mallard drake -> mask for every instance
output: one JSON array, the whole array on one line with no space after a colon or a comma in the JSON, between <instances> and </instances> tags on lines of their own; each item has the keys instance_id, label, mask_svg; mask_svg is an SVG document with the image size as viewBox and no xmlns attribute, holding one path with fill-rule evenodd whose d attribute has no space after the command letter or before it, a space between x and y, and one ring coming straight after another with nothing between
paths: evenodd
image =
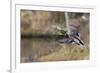
<instances>
[{"instance_id":1,"label":"mallard drake","mask_svg":"<svg viewBox=\"0 0 100 73\"><path fill-rule=\"evenodd\" d=\"M62 39L58 40L59 43L74 44L79 45L82 50L84 45L84 44L80 37L80 33L77 28L71 25L70 28L70 33L68 35L67 31L62 30L67 33L63 34L66 36Z\"/></svg>"}]
</instances>

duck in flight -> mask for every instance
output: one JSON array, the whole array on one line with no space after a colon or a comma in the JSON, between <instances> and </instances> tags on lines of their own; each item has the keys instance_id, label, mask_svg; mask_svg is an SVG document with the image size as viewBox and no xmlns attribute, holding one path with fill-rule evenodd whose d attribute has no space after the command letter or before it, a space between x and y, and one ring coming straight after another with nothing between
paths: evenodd
<instances>
[{"instance_id":1,"label":"duck in flight","mask_svg":"<svg viewBox=\"0 0 100 73\"><path fill-rule=\"evenodd\" d=\"M65 34L63 35L65 35L63 39L58 40L59 43L71 44L75 44L80 46L81 50L82 48L83 50L84 44L80 36L80 33L76 27L71 25L69 28L70 29L70 33L68 35L67 31L63 30L59 30L62 32L60 33L65 32Z\"/></svg>"}]
</instances>

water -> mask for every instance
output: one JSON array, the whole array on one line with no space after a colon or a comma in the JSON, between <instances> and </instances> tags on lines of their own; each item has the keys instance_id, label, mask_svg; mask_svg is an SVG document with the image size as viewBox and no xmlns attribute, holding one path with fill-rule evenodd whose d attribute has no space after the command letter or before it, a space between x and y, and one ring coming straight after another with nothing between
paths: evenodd
<instances>
[{"instance_id":1,"label":"water","mask_svg":"<svg viewBox=\"0 0 100 73\"><path fill-rule=\"evenodd\" d=\"M29 38L31 39L27 38L29 39L22 39L21 42L21 62L32 62L36 61L34 62L39 61L38 58L42 57L40 56L45 56L52 53L60 50L61 49L61 45L60 47L59 43L57 43L57 41L50 39L49 39L41 38L43 39L39 38Z\"/></svg>"},{"instance_id":2,"label":"water","mask_svg":"<svg viewBox=\"0 0 100 73\"><path fill-rule=\"evenodd\" d=\"M61 44L57 42L58 41L54 39L56 38L52 38L48 37L50 38L38 37L39 38L35 37L33 38L22 38L21 41L21 63L37 62L53 61L64 61L71 60L69 61L74 60L85 60L89 59L89 47L87 47L83 48L83 52L80 52L80 47L78 45L66 44Z\"/></svg>"}]
</instances>

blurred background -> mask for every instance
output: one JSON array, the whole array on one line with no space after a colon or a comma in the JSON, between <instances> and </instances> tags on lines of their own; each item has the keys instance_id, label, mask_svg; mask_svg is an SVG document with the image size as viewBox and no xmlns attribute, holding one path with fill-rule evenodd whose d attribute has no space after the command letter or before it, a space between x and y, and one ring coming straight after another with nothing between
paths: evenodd
<instances>
[{"instance_id":1,"label":"blurred background","mask_svg":"<svg viewBox=\"0 0 100 73\"><path fill-rule=\"evenodd\" d=\"M84 42L85 45L84 50L83 52L80 52L80 47L76 45L63 44L57 43L57 41L56 40L60 38L59 35L60 35L58 31L54 28L57 27L61 27L59 28L64 29L68 28L66 26L65 12L47 11L28 10L27 10L22 10L20 11L21 23L21 63L38 62L55 61L63 61L80 60L88 60L89 58L89 13L82 13L72 12L68 12L69 22L69 24L73 25L77 27L81 34L81 37Z\"/></svg>"}]
</instances>

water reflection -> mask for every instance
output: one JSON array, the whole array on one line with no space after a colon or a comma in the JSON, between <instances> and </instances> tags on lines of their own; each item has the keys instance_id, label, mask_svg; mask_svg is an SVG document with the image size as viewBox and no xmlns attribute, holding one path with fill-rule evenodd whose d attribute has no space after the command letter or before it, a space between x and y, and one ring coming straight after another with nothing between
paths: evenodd
<instances>
[{"instance_id":1,"label":"water reflection","mask_svg":"<svg viewBox=\"0 0 100 73\"><path fill-rule=\"evenodd\" d=\"M38 59L42 56L45 56L52 53L56 51L59 51L61 48L62 47L58 44L60 43L58 43L54 40L47 39L43 38L45 39L41 38L43 39L39 38L29 38L31 39L27 38L29 39L22 39L21 42L21 62L32 62L37 61L35 62L41 61Z\"/></svg>"},{"instance_id":2,"label":"water reflection","mask_svg":"<svg viewBox=\"0 0 100 73\"><path fill-rule=\"evenodd\" d=\"M83 52L80 52L80 47L78 45L66 44L62 44L57 41L57 40L62 38L64 36L60 36L58 35L59 36L51 35L53 36L47 35L40 35L28 36L30 35L26 36L24 34L24 37L21 37L21 63L37 62L41 62L52 61L64 61L71 60L69 61L74 60L85 60L89 59L89 50L88 45L86 48L85 46ZM86 47L86 44L85 45Z\"/></svg>"}]
</instances>

